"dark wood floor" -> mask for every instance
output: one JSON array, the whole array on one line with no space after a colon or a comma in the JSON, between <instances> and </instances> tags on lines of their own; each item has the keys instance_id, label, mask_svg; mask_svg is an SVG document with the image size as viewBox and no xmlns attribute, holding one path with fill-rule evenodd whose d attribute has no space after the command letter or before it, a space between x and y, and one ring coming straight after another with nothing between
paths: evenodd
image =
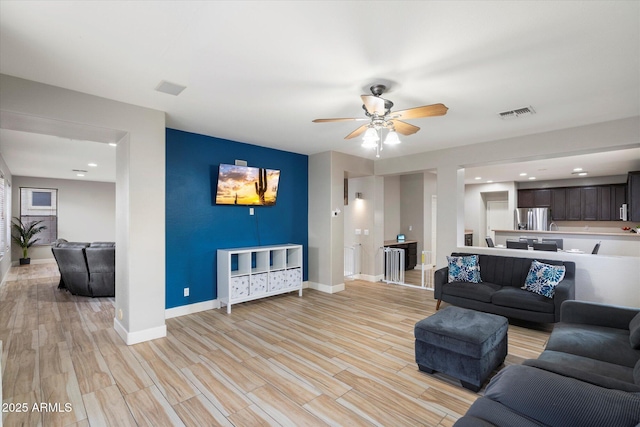
<instances>
[{"instance_id":1,"label":"dark wood floor","mask_svg":"<svg viewBox=\"0 0 640 427\"><path fill-rule=\"evenodd\" d=\"M460 387L458 381L441 374L429 375L419 372L414 361L413 327L417 321L436 312L432 291L402 286L349 280L344 291L333 295L306 289L302 298L293 293L234 306L229 316L223 308L167 320L168 337L127 347L113 331L114 301L110 298L95 299L72 296L56 289L58 279L55 263L12 268L6 283L0 289L0 339L3 343L2 355L3 405L27 404L27 412L3 412L4 425L83 426L174 425L273 426L372 426L451 426L479 396ZM547 331L510 325L508 365L539 356L549 335ZM48 411L33 411L33 404L49 403Z\"/></svg>"}]
</instances>

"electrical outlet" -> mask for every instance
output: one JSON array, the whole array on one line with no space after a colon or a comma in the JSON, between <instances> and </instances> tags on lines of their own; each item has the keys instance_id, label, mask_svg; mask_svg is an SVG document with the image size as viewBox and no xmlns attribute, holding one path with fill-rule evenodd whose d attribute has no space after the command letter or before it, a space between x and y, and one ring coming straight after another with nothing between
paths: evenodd
<instances>
[{"instance_id":1,"label":"electrical outlet","mask_svg":"<svg viewBox=\"0 0 640 427\"><path fill-rule=\"evenodd\" d=\"M250 215L254 215L254 208L252 207L249 208L249 213Z\"/></svg>"},{"instance_id":2,"label":"electrical outlet","mask_svg":"<svg viewBox=\"0 0 640 427\"><path fill-rule=\"evenodd\" d=\"M118 319L121 320L123 319L123 313L122 309L119 309L118 312Z\"/></svg>"},{"instance_id":3,"label":"electrical outlet","mask_svg":"<svg viewBox=\"0 0 640 427\"><path fill-rule=\"evenodd\" d=\"M189 295L189 288L184 288L184 297L188 297Z\"/></svg>"},{"instance_id":4,"label":"electrical outlet","mask_svg":"<svg viewBox=\"0 0 640 427\"><path fill-rule=\"evenodd\" d=\"M355 229L355 233L356 235L360 235L361 233L361 229Z\"/></svg>"}]
</instances>

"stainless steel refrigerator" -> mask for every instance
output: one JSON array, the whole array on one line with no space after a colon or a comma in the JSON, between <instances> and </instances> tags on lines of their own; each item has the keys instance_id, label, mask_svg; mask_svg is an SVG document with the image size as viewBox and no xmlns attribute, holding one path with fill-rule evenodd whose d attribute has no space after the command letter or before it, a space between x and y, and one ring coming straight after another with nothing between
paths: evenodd
<instances>
[{"instance_id":1,"label":"stainless steel refrigerator","mask_svg":"<svg viewBox=\"0 0 640 427\"><path fill-rule=\"evenodd\" d=\"M549 208L517 208L515 210L514 223L515 221L514 228L517 230L536 230L545 231L549 230L549 225L551 222L551 216Z\"/></svg>"}]
</instances>

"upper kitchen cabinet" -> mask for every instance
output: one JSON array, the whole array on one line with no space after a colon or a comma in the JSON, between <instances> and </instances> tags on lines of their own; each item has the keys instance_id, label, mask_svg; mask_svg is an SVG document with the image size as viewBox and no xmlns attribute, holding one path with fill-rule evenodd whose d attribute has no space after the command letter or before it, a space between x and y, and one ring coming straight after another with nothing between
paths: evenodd
<instances>
[{"instance_id":1,"label":"upper kitchen cabinet","mask_svg":"<svg viewBox=\"0 0 640 427\"><path fill-rule=\"evenodd\" d=\"M526 189L518 191L518 208L550 207L552 220L557 221L613 221L620 220L620 209L627 200L627 185L623 184L576 187L567 187L544 189ZM637 175L636 191L640 192L640 171ZM636 212L640 222L640 201L637 201ZM639 193L636 200L640 200Z\"/></svg>"},{"instance_id":2,"label":"upper kitchen cabinet","mask_svg":"<svg viewBox=\"0 0 640 427\"><path fill-rule=\"evenodd\" d=\"M636 171L632 172L629 172L628 176L627 185L628 220L635 222L640 222L640 171Z\"/></svg>"},{"instance_id":3,"label":"upper kitchen cabinet","mask_svg":"<svg viewBox=\"0 0 640 427\"><path fill-rule=\"evenodd\" d=\"M566 188L556 188L549 190L551 194L551 216L553 221L566 220Z\"/></svg>"}]
</instances>

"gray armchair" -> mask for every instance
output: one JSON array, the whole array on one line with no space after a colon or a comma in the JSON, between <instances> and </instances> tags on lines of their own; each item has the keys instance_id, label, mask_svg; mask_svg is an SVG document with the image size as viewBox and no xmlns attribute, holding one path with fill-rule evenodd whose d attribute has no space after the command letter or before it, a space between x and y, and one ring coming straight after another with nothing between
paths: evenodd
<instances>
[{"instance_id":1,"label":"gray armchair","mask_svg":"<svg viewBox=\"0 0 640 427\"><path fill-rule=\"evenodd\" d=\"M66 289L74 295L97 297L115 296L115 242L96 242L91 244L83 242L68 242L62 238L52 244L52 251L61 275L59 288Z\"/></svg>"}]
</instances>

